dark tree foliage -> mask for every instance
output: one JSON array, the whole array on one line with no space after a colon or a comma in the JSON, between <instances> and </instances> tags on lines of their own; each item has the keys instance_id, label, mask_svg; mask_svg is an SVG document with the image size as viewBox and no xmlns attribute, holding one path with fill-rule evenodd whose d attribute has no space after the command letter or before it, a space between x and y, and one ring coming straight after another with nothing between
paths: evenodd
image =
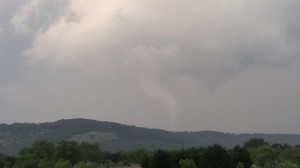
<instances>
[{"instance_id":1,"label":"dark tree foliage","mask_svg":"<svg viewBox=\"0 0 300 168\"><path fill-rule=\"evenodd\" d=\"M265 139L259 138L255 138L251 139L247 141L244 143L244 147L249 148L257 148L261 146L268 145L269 145L268 143L263 140Z\"/></svg>"},{"instance_id":2,"label":"dark tree foliage","mask_svg":"<svg viewBox=\"0 0 300 168\"><path fill-rule=\"evenodd\" d=\"M13 164L14 166L15 161L15 157L7 156L6 156L2 154L0 154L0 168L12 168Z\"/></svg>"},{"instance_id":3,"label":"dark tree foliage","mask_svg":"<svg viewBox=\"0 0 300 168\"><path fill-rule=\"evenodd\" d=\"M231 158L226 149L219 145L215 144L216 145L211 146L210 145L204 153L203 158L203 167L208 168L227 168L232 166L231 163Z\"/></svg>"},{"instance_id":4,"label":"dark tree foliage","mask_svg":"<svg viewBox=\"0 0 300 168\"><path fill-rule=\"evenodd\" d=\"M38 164L38 168L53 168L54 166L54 161L52 160L43 159L45 160L40 160Z\"/></svg>"},{"instance_id":5,"label":"dark tree foliage","mask_svg":"<svg viewBox=\"0 0 300 168\"><path fill-rule=\"evenodd\" d=\"M151 156L147 155L145 155L142 159L140 163L142 168L151 168Z\"/></svg>"},{"instance_id":6,"label":"dark tree foliage","mask_svg":"<svg viewBox=\"0 0 300 168\"><path fill-rule=\"evenodd\" d=\"M280 159L283 160L288 161L295 164L299 167L300 167L300 147L296 147L292 148L293 147L286 149L280 153Z\"/></svg>"},{"instance_id":7,"label":"dark tree foliage","mask_svg":"<svg viewBox=\"0 0 300 168\"><path fill-rule=\"evenodd\" d=\"M134 150L122 151L122 158L131 163L141 163L142 159L149 153L143 148L138 148Z\"/></svg>"},{"instance_id":8,"label":"dark tree foliage","mask_svg":"<svg viewBox=\"0 0 300 168\"><path fill-rule=\"evenodd\" d=\"M193 159L197 167L201 167L201 166L203 162L203 156L206 150L205 148L193 148L189 149L189 152L192 157L190 158Z\"/></svg>"},{"instance_id":9,"label":"dark tree foliage","mask_svg":"<svg viewBox=\"0 0 300 168\"><path fill-rule=\"evenodd\" d=\"M37 167L37 166L41 159L42 160L53 160L54 151L55 149L55 145L52 143L47 141L41 140L40 141L36 141L31 147L28 147L24 148L20 151L15 164L15 167L26 168L33 168Z\"/></svg>"},{"instance_id":10,"label":"dark tree foliage","mask_svg":"<svg viewBox=\"0 0 300 168\"><path fill-rule=\"evenodd\" d=\"M21 149L20 155L25 154L26 154L30 153L35 155L40 159L47 159L52 160L53 158L54 153L55 149L55 145L51 142L50 142L43 140L38 140L40 141L36 141L31 147L25 148L22 151Z\"/></svg>"},{"instance_id":11,"label":"dark tree foliage","mask_svg":"<svg viewBox=\"0 0 300 168\"><path fill-rule=\"evenodd\" d=\"M177 163L176 166L177 167L179 168L180 167L179 162L181 160L191 159L192 157L191 152L190 154L189 149L180 149L182 150L174 151L173 151L175 158L175 162Z\"/></svg>"},{"instance_id":12,"label":"dark tree foliage","mask_svg":"<svg viewBox=\"0 0 300 168\"><path fill-rule=\"evenodd\" d=\"M55 156L54 154L55 159L59 159L68 160L72 163L70 164L75 164L75 163L80 161L80 156L81 158L79 146L77 142L71 141L60 141L55 151Z\"/></svg>"},{"instance_id":13,"label":"dark tree foliage","mask_svg":"<svg viewBox=\"0 0 300 168\"><path fill-rule=\"evenodd\" d=\"M155 151L153 155L153 157L151 163L151 167L154 168L173 168L174 162L174 160L170 152L159 149L160 150Z\"/></svg>"},{"instance_id":14,"label":"dark tree foliage","mask_svg":"<svg viewBox=\"0 0 300 168\"><path fill-rule=\"evenodd\" d=\"M253 167L268 167L272 168L283 167L300 167L300 147L292 147L285 144L277 144L269 145L262 140L258 139L252 139L245 143L245 147L235 146L232 150L227 150L223 147L219 145L214 145L207 148L193 148L177 150L161 150L161 149L151 152L141 148L129 151L121 151L116 153L102 152L100 149L98 144L85 142L79 143L72 141L62 141L57 144L43 140L37 141L30 146L22 149L16 157L5 156L0 154L0 168L70 168L91 167L95 168L99 167L124 166L131 166L133 164L139 163L142 168L214 168L250 168L253 164Z\"/></svg>"},{"instance_id":15,"label":"dark tree foliage","mask_svg":"<svg viewBox=\"0 0 300 168\"><path fill-rule=\"evenodd\" d=\"M71 168L72 166L70 162L66 160L58 160L55 164L55 168Z\"/></svg>"},{"instance_id":16,"label":"dark tree foliage","mask_svg":"<svg viewBox=\"0 0 300 168\"><path fill-rule=\"evenodd\" d=\"M202 161L203 153L205 152L205 148L190 148L188 149L183 149L176 151L174 151L174 154L177 165L176 167L180 167L179 162L180 160L184 160L188 159L189 160L193 160L197 167L200 167L202 163Z\"/></svg>"},{"instance_id":17,"label":"dark tree foliage","mask_svg":"<svg viewBox=\"0 0 300 168\"><path fill-rule=\"evenodd\" d=\"M98 144L96 143L81 142L83 143L79 144L80 160L82 161L86 161L97 162L101 160L101 151Z\"/></svg>"},{"instance_id":18,"label":"dark tree foliage","mask_svg":"<svg viewBox=\"0 0 300 168\"><path fill-rule=\"evenodd\" d=\"M63 141L59 142L56 146L54 143L46 141L36 141L32 146L24 148L20 151L16 159L16 164L15 162L14 168L36 168L59 167L71 167L71 165L74 165L79 162L91 162L100 163L102 157L102 153L98 145L94 143L90 143L86 142L79 143L72 141ZM2 166L0 160L0 168Z\"/></svg>"},{"instance_id":19,"label":"dark tree foliage","mask_svg":"<svg viewBox=\"0 0 300 168\"><path fill-rule=\"evenodd\" d=\"M30 153L26 153L24 154L23 154L17 157L16 164L15 162L14 168L39 168L37 167L40 160L37 155Z\"/></svg>"},{"instance_id":20,"label":"dark tree foliage","mask_svg":"<svg viewBox=\"0 0 300 168\"><path fill-rule=\"evenodd\" d=\"M285 143L284 144L276 143L274 144L273 144L270 146L274 149L276 149L282 151L288 149L292 148L291 147L291 146Z\"/></svg>"},{"instance_id":21,"label":"dark tree foliage","mask_svg":"<svg viewBox=\"0 0 300 168\"><path fill-rule=\"evenodd\" d=\"M232 158L232 162L233 166L235 166L239 164L237 163L241 163L243 164L245 168L250 168L253 162L252 161L251 157L249 153L246 149L239 146L237 146L233 148L230 152Z\"/></svg>"},{"instance_id":22,"label":"dark tree foliage","mask_svg":"<svg viewBox=\"0 0 300 168\"><path fill-rule=\"evenodd\" d=\"M193 159L181 159L179 162L180 168L197 168L197 167Z\"/></svg>"},{"instance_id":23,"label":"dark tree foliage","mask_svg":"<svg viewBox=\"0 0 300 168\"><path fill-rule=\"evenodd\" d=\"M104 155L104 162L111 162L118 163L118 162L123 160L121 152L112 153L106 152Z\"/></svg>"},{"instance_id":24,"label":"dark tree foliage","mask_svg":"<svg viewBox=\"0 0 300 168\"><path fill-rule=\"evenodd\" d=\"M257 149L258 152L256 158L256 162L258 166L263 167L269 167L273 168L277 167L277 166L279 159L279 152L281 151L272 148L269 146L263 146Z\"/></svg>"}]
</instances>

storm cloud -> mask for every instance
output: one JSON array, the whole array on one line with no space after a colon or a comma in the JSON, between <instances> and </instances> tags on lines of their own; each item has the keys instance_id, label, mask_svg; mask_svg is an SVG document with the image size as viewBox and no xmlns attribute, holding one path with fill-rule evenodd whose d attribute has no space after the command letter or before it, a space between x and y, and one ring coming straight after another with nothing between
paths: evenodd
<instances>
[{"instance_id":1,"label":"storm cloud","mask_svg":"<svg viewBox=\"0 0 300 168\"><path fill-rule=\"evenodd\" d=\"M1 61L6 61L10 66L2 63L0 79L0 98L2 122L26 121L39 122L67 118L83 117L172 130L213 130L229 132L279 132L298 133L300 114L298 114L300 94L299 60L300 48L299 2L295 0L230 0L226 1L216 0L185 1L173 0L160 1L156 0L124 0L47 0L43 1L33 0L10 2L6 0L0 3L2 16L0 22L0 42L5 47L0 47Z\"/></svg>"}]
</instances>

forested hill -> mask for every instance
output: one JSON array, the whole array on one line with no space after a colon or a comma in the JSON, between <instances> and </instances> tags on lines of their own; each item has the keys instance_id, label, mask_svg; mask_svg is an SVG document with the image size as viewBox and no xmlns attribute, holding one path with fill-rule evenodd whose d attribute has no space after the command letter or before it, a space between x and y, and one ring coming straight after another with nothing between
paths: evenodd
<instances>
[{"instance_id":1,"label":"forested hill","mask_svg":"<svg viewBox=\"0 0 300 168\"><path fill-rule=\"evenodd\" d=\"M112 152L122 150L126 150L141 147L151 150L159 148L166 149L205 146L211 145L216 143L229 148L242 143L252 138L262 138L270 143L286 143L290 145L296 145L300 144L300 135L282 134L231 134L211 131L189 132L172 132L156 129L151 129L125 125L111 122L107 122L83 119L69 119L67 120L61 120L54 122L36 124L22 123L15 123L10 125L4 124L0 124L0 153L11 155L15 154L22 148L30 145L36 140L40 140L42 139L57 142L63 140L67 140L95 142L99 142L102 150L106 150Z\"/></svg>"}]
</instances>

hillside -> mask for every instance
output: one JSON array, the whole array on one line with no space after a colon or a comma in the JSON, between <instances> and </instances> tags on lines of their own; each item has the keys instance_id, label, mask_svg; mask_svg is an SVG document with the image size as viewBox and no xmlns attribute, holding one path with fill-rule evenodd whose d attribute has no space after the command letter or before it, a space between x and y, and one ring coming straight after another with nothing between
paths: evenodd
<instances>
[{"instance_id":1,"label":"hillside","mask_svg":"<svg viewBox=\"0 0 300 168\"><path fill-rule=\"evenodd\" d=\"M196 146L208 146L217 143L229 148L238 144L242 144L246 141L252 138L262 138L271 143L287 143L291 145L300 144L300 135L282 134L231 134L211 131L189 132L171 132L158 129L151 129L125 125L111 122L82 119L70 119L66 120L61 120L54 122L36 124L22 123L15 123L10 125L4 124L0 124L0 153L12 155L16 154L20 149L31 144L36 140L43 139L55 142L62 140L87 141L92 142L99 142L101 149L113 152L121 150L134 149L132 148L143 147L149 150L153 150L159 148L164 148L168 149L173 148L180 148Z\"/></svg>"}]
</instances>

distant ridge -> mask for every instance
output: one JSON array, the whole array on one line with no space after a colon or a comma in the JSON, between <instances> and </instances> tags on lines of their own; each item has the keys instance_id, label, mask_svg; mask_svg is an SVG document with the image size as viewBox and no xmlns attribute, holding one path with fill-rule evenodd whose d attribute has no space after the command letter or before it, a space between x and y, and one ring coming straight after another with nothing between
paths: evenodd
<instances>
[{"instance_id":1,"label":"distant ridge","mask_svg":"<svg viewBox=\"0 0 300 168\"><path fill-rule=\"evenodd\" d=\"M159 129L152 129L125 125L112 122L83 119L77 118L79 119L65 119L56 121L37 124L31 123L15 123L10 125L6 124L0 124L0 153L10 155L14 155L22 148L31 145L36 140L40 140L42 139L54 142L58 142L62 140L87 141L92 142L98 142L103 150L114 152L121 150L126 150L141 147L151 150L162 148L166 149L175 148L180 148L206 146L217 143L228 148L238 145L242 145L246 141L252 138L262 138L271 143L286 143L290 145L296 145L300 144L300 135L290 134L235 134L212 131L186 132L172 132Z\"/></svg>"}]
</instances>

